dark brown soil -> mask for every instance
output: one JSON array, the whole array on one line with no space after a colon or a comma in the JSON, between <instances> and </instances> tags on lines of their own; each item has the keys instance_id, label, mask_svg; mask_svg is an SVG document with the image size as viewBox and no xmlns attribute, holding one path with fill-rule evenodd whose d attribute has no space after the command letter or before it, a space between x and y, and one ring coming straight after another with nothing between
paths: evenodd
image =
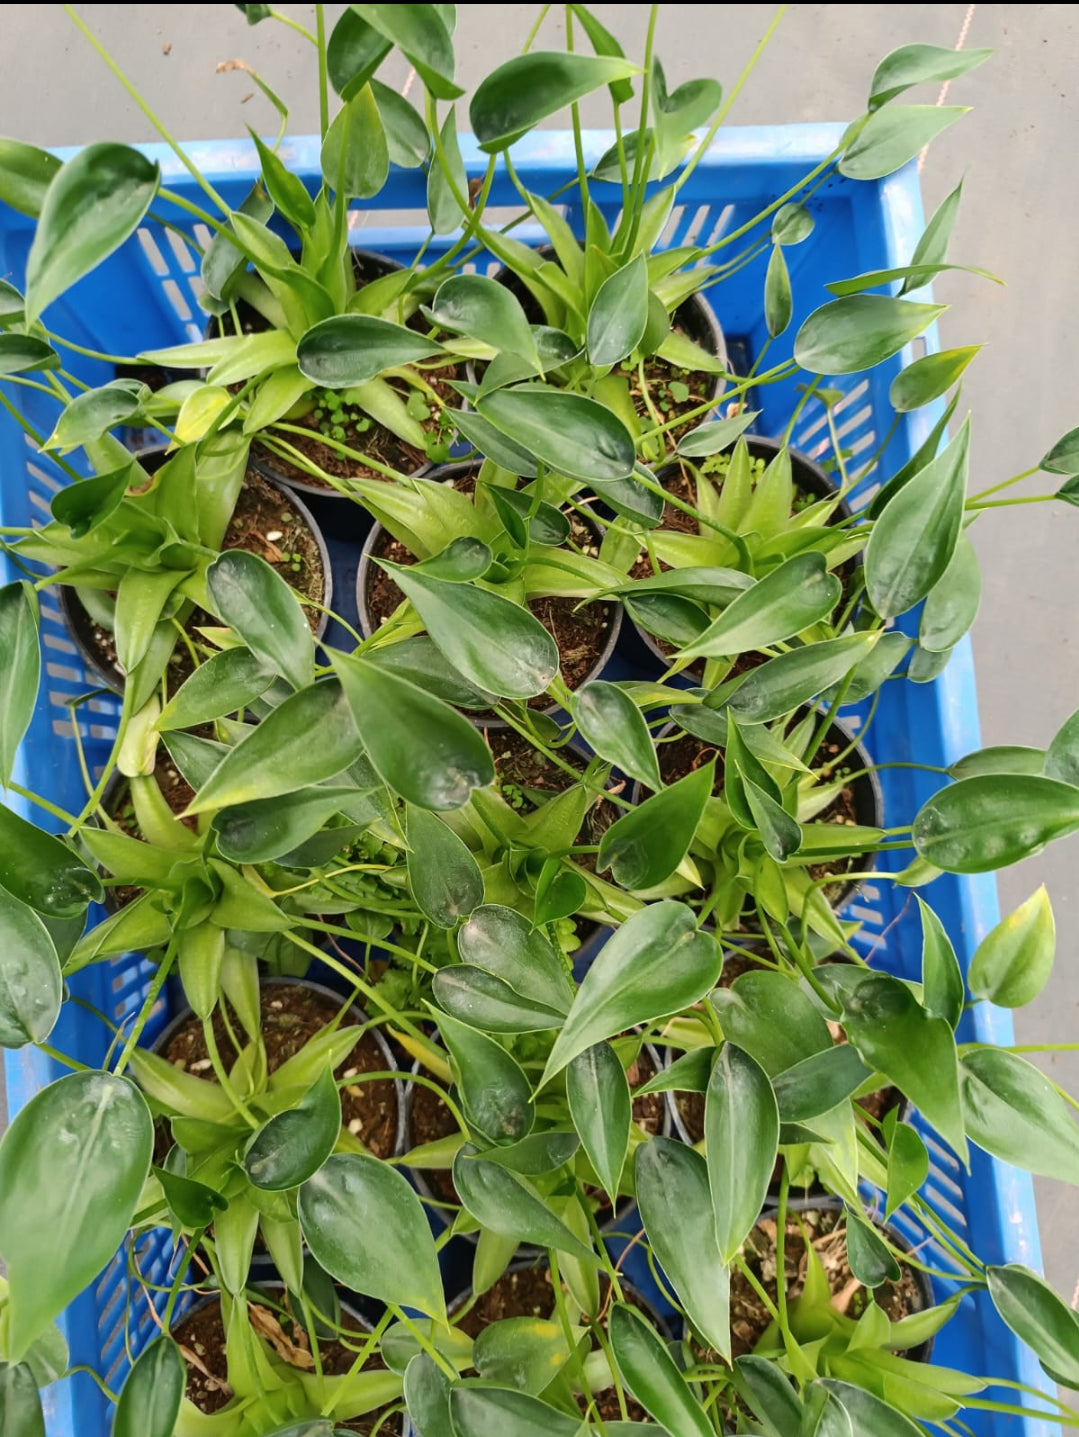
<instances>
[{"instance_id":1,"label":"dark brown soil","mask_svg":"<svg viewBox=\"0 0 1079 1437\"><path fill-rule=\"evenodd\" d=\"M648 393L654 408L659 411L661 423L666 424L699 408L714 397L717 376L699 372L683 370L652 354L646 361L644 367ZM622 365L617 372L628 381L632 400L645 428L652 428L657 423L641 392L638 370L634 367ZM698 414L665 431L665 442L672 449L683 435L702 422L702 416ZM676 331L685 334L677 324ZM683 397L681 387L687 391ZM672 383L677 387L672 391Z\"/></svg>"},{"instance_id":2,"label":"dark brown soil","mask_svg":"<svg viewBox=\"0 0 1079 1437\"><path fill-rule=\"evenodd\" d=\"M532 746L528 740L514 730L488 730L486 735L496 770L496 784L506 802L523 816L532 813L552 796L571 787L575 780ZM620 817L620 810L610 800L603 798L590 807L575 840L576 845L589 846L598 845L604 833ZM588 763L571 748L563 747L558 751L561 758L579 773L583 773ZM596 854L581 854L574 860L594 873Z\"/></svg>"},{"instance_id":3,"label":"dark brown soil","mask_svg":"<svg viewBox=\"0 0 1079 1437\"><path fill-rule=\"evenodd\" d=\"M202 1412L209 1415L225 1407L233 1393L227 1382L226 1340L220 1301L198 1309L173 1327L171 1334L181 1348L188 1371L186 1397ZM288 1304L287 1294L276 1294L263 1305L252 1297L248 1307L252 1326L270 1344L277 1356L304 1372L313 1370L309 1341L302 1324L297 1324L277 1309ZM342 1340L320 1342L319 1352L325 1375L340 1376L350 1371L357 1353ZM335 1421L338 1429L361 1434L370 1434L387 1408L381 1408L356 1419ZM367 1335L360 1322L342 1309L339 1325L356 1334L359 1342ZM364 1362L362 1370L384 1370L385 1364L376 1349ZM379 1430L389 1436L401 1428L392 1422Z\"/></svg>"},{"instance_id":4,"label":"dark brown soil","mask_svg":"<svg viewBox=\"0 0 1079 1437\"><path fill-rule=\"evenodd\" d=\"M371 1033L367 1031L335 1071L335 1077L361 1079L340 1089L342 1123L375 1157L391 1157L396 1145L398 1112L397 1091L392 1079L362 1081L362 1074L387 1070L388 1058ZM337 1014L341 1005L334 999L297 984L264 984L260 993L261 1029L267 1052L267 1067L271 1074L302 1049L319 1030ZM198 1077L215 1081L200 1019L192 1016L172 1037L161 1055L175 1066ZM237 1054L219 1005L213 1020L214 1035L225 1066L230 1067ZM243 1042L239 1021L229 1014L238 1039Z\"/></svg>"},{"instance_id":5,"label":"dark brown soil","mask_svg":"<svg viewBox=\"0 0 1079 1437\"><path fill-rule=\"evenodd\" d=\"M615 604L601 600L580 607L579 599L563 597L542 597L530 600L528 608L552 636L558 645L561 677L571 690L576 690L592 675L604 652L617 609ZM391 576L372 563L368 570L365 595L373 631L389 619L405 598ZM376 556L403 565L413 565L417 560L404 545L385 532L373 551ZM528 700L529 707L546 709L551 703L545 692Z\"/></svg>"},{"instance_id":6,"label":"dark brown soil","mask_svg":"<svg viewBox=\"0 0 1079 1437\"><path fill-rule=\"evenodd\" d=\"M222 544L223 549L241 549L254 554L266 561L302 597L320 604L325 602L326 585L322 558L315 535L286 495L265 480L254 469L249 469ZM321 617L316 609L305 604L304 609L312 630L316 630Z\"/></svg>"},{"instance_id":7,"label":"dark brown soil","mask_svg":"<svg viewBox=\"0 0 1079 1437\"><path fill-rule=\"evenodd\" d=\"M903 1096L896 1087L888 1085L854 1100L871 1117L879 1123L891 1111L900 1107L904 1101Z\"/></svg>"},{"instance_id":8,"label":"dark brown soil","mask_svg":"<svg viewBox=\"0 0 1079 1437\"><path fill-rule=\"evenodd\" d=\"M666 785L671 785L679 779L708 765L711 760L716 759L715 781L712 792L716 796L722 796L724 773L724 755L723 750L692 735L681 733L657 744L657 755L661 774Z\"/></svg>"}]
</instances>

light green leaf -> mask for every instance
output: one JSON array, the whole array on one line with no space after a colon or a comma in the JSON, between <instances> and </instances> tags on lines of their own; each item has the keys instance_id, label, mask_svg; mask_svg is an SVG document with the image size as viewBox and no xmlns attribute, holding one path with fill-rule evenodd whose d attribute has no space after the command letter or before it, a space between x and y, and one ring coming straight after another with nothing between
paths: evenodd
<instances>
[{"instance_id":1,"label":"light green leaf","mask_svg":"<svg viewBox=\"0 0 1079 1437\"><path fill-rule=\"evenodd\" d=\"M1040 852L1048 841L1079 830L1079 790L1070 785L1037 775L994 772L966 778L938 792L921 808L912 827L912 839L919 855L946 872L977 873L995 870Z\"/></svg>"},{"instance_id":2,"label":"light green leaf","mask_svg":"<svg viewBox=\"0 0 1079 1437\"><path fill-rule=\"evenodd\" d=\"M793 305L789 273L781 244L774 244L766 273L764 291L764 305L766 324L770 337L775 338L786 330L792 317Z\"/></svg>"},{"instance_id":3,"label":"light green leaf","mask_svg":"<svg viewBox=\"0 0 1079 1437\"><path fill-rule=\"evenodd\" d=\"M994 53L989 49L956 49L923 44L909 44L892 51L878 64L870 85L870 104L872 109L884 104L912 86L925 82L939 84L967 73L985 62Z\"/></svg>"},{"instance_id":4,"label":"light green leaf","mask_svg":"<svg viewBox=\"0 0 1079 1437\"><path fill-rule=\"evenodd\" d=\"M33 716L39 689L41 664L39 642L40 611L37 596L32 584L23 580L0 587L0 784L6 787L11 778L18 748L26 734Z\"/></svg>"},{"instance_id":5,"label":"light green leaf","mask_svg":"<svg viewBox=\"0 0 1079 1437\"><path fill-rule=\"evenodd\" d=\"M858 129L838 163L839 173L856 180L876 180L891 174L918 155L920 151L967 112L967 107L935 105L893 105L875 112Z\"/></svg>"},{"instance_id":6,"label":"light green leaf","mask_svg":"<svg viewBox=\"0 0 1079 1437\"><path fill-rule=\"evenodd\" d=\"M947 306L916 303L886 296L860 294L831 301L815 311L804 321L795 339L794 356L799 365L811 373L825 375L843 375L871 368L895 354L930 325Z\"/></svg>"},{"instance_id":7,"label":"light green leaf","mask_svg":"<svg viewBox=\"0 0 1079 1437\"><path fill-rule=\"evenodd\" d=\"M43 1409L34 1375L28 1363L13 1364L0 1361L0 1417L5 1437L46 1437Z\"/></svg>"},{"instance_id":8,"label":"light green leaf","mask_svg":"<svg viewBox=\"0 0 1079 1437\"><path fill-rule=\"evenodd\" d=\"M998 1158L1030 1172L1072 1183L1079 1182L1079 1132L1068 1104L1055 1087L1039 1070L1019 1055L995 1048L972 1048L961 1059L960 1072L966 1130L971 1140Z\"/></svg>"},{"instance_id":9,"label":"light green leaf","mask_svg":"<svg viewBox=\"0 0 1079 1437\"><path fill-rule=\"evenodd\" d=\"M1055 923L1047 891L1042 884L1033 895L999 923L980 943L970 964L968 981L972 995L1009 1008L1022 1007L1034 1000L1043 989L1050 976L1055 954Z\"/></svg>"},{"instance_id":10,"label":"light green leaf","mask_svg":"<svg viewBox=\"0 0 1079 1437\"><path fill-rule=\"evenodd\" d=\"M919 898L919 906L923 933L922 964L923 1006L928 1014L945 1019L953 1030L957 1028L965 1003L964 979L954 949L939 917Z\"/></svg>"},{"instance_id":11,"label":"light green leaf","mask_svg":"<svg viewBox=\"0 0 1079 1437\"><path fill-rule=\"evenodd\" d=\"M513 58L489 73L475 90L470 106L471 125L481 148L491 154L503 150L545 118L557 112L603 85L624 81L639 70L623 58L579 55L573 53L534 51Z\"/></svg>"},{"instance_id":12,"label":"light green leaf","mask_svg":"<svg viewBox=\"0 0 1079 1437\"><path fill-rule=\"evenodd\" d=\"M50 183L61 168L61 161L47 151L14 139L0 137L0 200L17 211L34 219L39 217Z\"/></svg>"},{"instance_id":13,"label":"light green leaf","mask_svg":"<svg viewBox=\"0 0 1079 1437\"><path fill-rule=\"evenodd\" d=\"M172 1437L185 1390L187 1371L178 1346L169 1336L162 1336L150 1343L135 1361L124 1383L117 1406L112 1431L114 1437Z\"/></svg>"},{"instance_id":14,"label":"light green leaf","mask_svg":"<svg viewBox=\"0 0 1079 1437\"><path fill-rule=\"evenodd\" d=\"M912 362L892 382L889 392L889 401L898 412L908 412L918 409L943 395L957 382L983 346L975 345L928 354Z\"/></svg>"},{"instance_id":15,"label":"light green leaf","mask_svg":"<svg viewBox=\"0 0 1079 1437\"><path fill-rule=\"evenodd\" d=\"M989 1266L986 1270L988 1290L998 1313L1011 1331L1031 1347L1040 1360L1057 1380L1070 1387L1079 1384L1079 1320L1058 1294L1037 1274L1019 1264Z\"/></svg>"}]
</instances>

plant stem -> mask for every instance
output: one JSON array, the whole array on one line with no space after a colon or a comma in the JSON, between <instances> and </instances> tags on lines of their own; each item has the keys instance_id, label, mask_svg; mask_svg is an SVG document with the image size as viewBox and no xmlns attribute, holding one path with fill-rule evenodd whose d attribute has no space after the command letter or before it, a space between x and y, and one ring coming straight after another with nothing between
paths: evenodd
<instances>
[{"instance_id":1,"label":"plant stem","mask_svg":"<svg viewBox=\"0 0 1079 1437\"><path fill-rule=\"evenodd\" d=\"M315 41L318 52L320 131L321 137L325 139L329 124L329 99L324 7L321 3L315 5L317 34ZM309 32L303 31L301 27L297 27L310 38Z\"/></svg>"},{"instance_id":2,"label":"plant stem","mask_svg":"<svg viewBox=\"0 0 1079 1437\"><path fill-rule=\"evenodd\" d=\"M976 512L995 508L1048 502L1056 498L1055 494L1026 496L1002 500L994 500L983 502L966 501L965 507L967 511Z\"/></svg>"},{"instance_id":3,"label":"plant stem","mask_svg":"<svg viewBox=\"0 0 1079 1437\"><path fill-rule=\"evenodd\" d=\"M57 1063L74 1071L98 1071L90 1066L68 1056L46 1043L36 1043L38 1050Z\"/></svg>"},{"instance_id":4,"label":"plant stem","mask_svg":"<svg viewBox=\"0 0 1079 1437\"><path fill-rule=\"evenodd\" d=\"M48 812L68 826L75 824L75 817L51 802L9 779L7 786L10 790Z\"/></svg>"},{"instance_id":5,"label":"plant stem","mask_svg":"<svg viewBox=\"0 0 1079 1437\"><path fill-rule=\"evenodd\" d=\"M1038 465L1019 474L975 494L968 499L968 503L984 499L991 495L999 492L1041 471Z\"/></svg>"},{"instance_id":6,"label":"plant stem","mask_svg":"<svg viewBox=\"0 0 1079 1437\"><path fill-rule=\"evenodd\" d=\"M113 1070L116 1076L123 1075L132 1054L139 1041L175 960L177 946L175 938L169 942L148 989L139 1013Z\"/></svg>"}]
</instances>

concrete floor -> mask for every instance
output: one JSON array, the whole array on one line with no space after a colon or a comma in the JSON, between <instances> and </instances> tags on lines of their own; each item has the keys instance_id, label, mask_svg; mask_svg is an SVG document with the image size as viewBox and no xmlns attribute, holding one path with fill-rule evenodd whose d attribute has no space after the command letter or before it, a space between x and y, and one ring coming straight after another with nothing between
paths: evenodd
<instances>
[{"instance_id":1,"label":"concrete floor","mask_svg":"<svg viewBox=\"0 0 1079 1437\"><path fill-rule=\"evenodd\" d=\"M1068 5L864 5L793 5L729 118L735 124L849 119L861 110L873 66L889 50L914 40L953 47L968 19L967 46L994 48L994 61L953 86L948 102L974 106L974 112L934 144L923 178L928 209L964 179L963 205L951 254L1006 278L1007 289L963 276L948 276L936 289L952 306L941 322L943 345L988 343L966 380L965 397L975 414L974 481L979 489L1029 467L1062 433L1079 423L1074 389L1079 302L1073 247L1079 228L1079 189L1071 181L1079 129L1079 92L1071 77L1079 52L1079 7ZM1079 599L1079 514L1057 503L999 511L973 530L985 574L985 596L975 633L984 741L1043 745L1079 701L1079 654L1069 622ZM297 38L268 22L250 30L232 5L83 5L79 13L146 93L175 135L189 139L225 137L274 126L272 111L243 74L214 74L217 62L241 56L292 102L295 133L316 129L315 69ZM8 5L0 63L0 133L46 145L155 138L151 128L58 6ZM1057 970L1043 997L1018 1019L1022 1043L1065 1043L1078 1039L1079 971L1071 967L1079 933L1074 877L1079 842L1073 840L1001 875L1001 903L1007 912L1045 881L1053 900L1060 938ZM685 79L712 73L730 87L774 14L771 6L664 6L656 43L672 88ZM518 50L538 11L533 5L458 6L458 80L470 89L491 66ZM1044 1181L1038 1189L1047 1275L1070 1296L1079 1278L1079 1205L1070 1191ZM648 6L594 6L634 56L642 52ZM1079 1054L1047 1057L1047 1071L1072 1090L1079 1090ZM406 67L397 64L384 74L388 83L404 83ZM310 24L313 6L281 7ZM329 24L344 7L326 6Z\"/></svg>"}]
</instances>

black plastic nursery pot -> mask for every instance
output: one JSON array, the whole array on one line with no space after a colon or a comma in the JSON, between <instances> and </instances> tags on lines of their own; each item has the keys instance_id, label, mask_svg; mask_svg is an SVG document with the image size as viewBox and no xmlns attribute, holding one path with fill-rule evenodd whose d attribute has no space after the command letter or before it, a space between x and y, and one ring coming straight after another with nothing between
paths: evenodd
<instances>
[{"instance_id":1,"label":"black plastic nursery pot","mask_svg":"<svg viewBox=\"0 0 1079 1437\"><path fill-rule=\"evenodd\" d=\"M393 538L381 523L374 523L363 546L358 569L356 595L360 626L365 638L370 638L387 615L377 616L373 608L374 588L382 572L375 560L386 555L386 548L393 548L395 562L413 563L413 556ZM595 657L575 674L563 677L569 687L575 689L602 674L611 661L621 630L623 611L621 604L611 600L598 600L592 607L602 610L600 633L590 647ZM473 459L429 468L421 477L466 489L482 467L482 460ZM564 615L567 625L573 622L572 613L579 600L554 598L534 601L529 605L546 605L550 621L544 624L551 632L551 624ZM481 727L503 727L505 722L491 714L470 712L469 716ZM559 706L539 696L528 704L546 714L556 711ZM573 516L589 528L598 548L602 537L598 527L578 512ZM393 586L388 592L397 591L399 603L405 597Z\"/></svg>"},{"instance_id":2,"label":"black plastic nursery pot","mask_svg":"<svg viewBox=\"0 0 1079 1437\"><path fill-rule=\"evenodd\" d=\"M828 500L838 497L839 487L832 477L817 463L798 450L789 449L793 484L796 493L812 497L814 501ZM641 641L664 668L669 667L677 652L674 646L656 638L630 614L630 619ZM780 440L747 433L744 437L751 458L770 463L783 448ZM673 477L682 473L682 465L676 461L661 467L656 473L657 481L664 486ZM838 524L853 516L846 498L840 498L829 524ZM685 671L687 675L698 675L703 671L704 661L698 660ZM853 564L848 561L837 571L842 578Z\"/></svg>"},{"instance_id":3,"label":"black plastic nursery pot","mask_svg":"<svg viewBox=\"0 0 1079 1437\"><path fill-rule=\"evenodd\" d=\"M126 674L117 661L111 634L93 618L77 588L70 585L58 585L56 590L59 609L68 631L89 674L96 678L102 686L122 695L126 682ZM254 470L260 483L264 483L281 495L283 505L275 525L263 537L267 545L277 545L285 541L293 515L297 516L314 540L324 576L322 611L315 611L318 620L313 627L314 637L320 641L326 630L333 599L333 577L330 556L321 527L309 508L289 486L258 470L253 462L249 462L249 474ZM137 456L142 464L153 472L161 466L167 456L164 446Z\"/></svg>"}]
</instances>

